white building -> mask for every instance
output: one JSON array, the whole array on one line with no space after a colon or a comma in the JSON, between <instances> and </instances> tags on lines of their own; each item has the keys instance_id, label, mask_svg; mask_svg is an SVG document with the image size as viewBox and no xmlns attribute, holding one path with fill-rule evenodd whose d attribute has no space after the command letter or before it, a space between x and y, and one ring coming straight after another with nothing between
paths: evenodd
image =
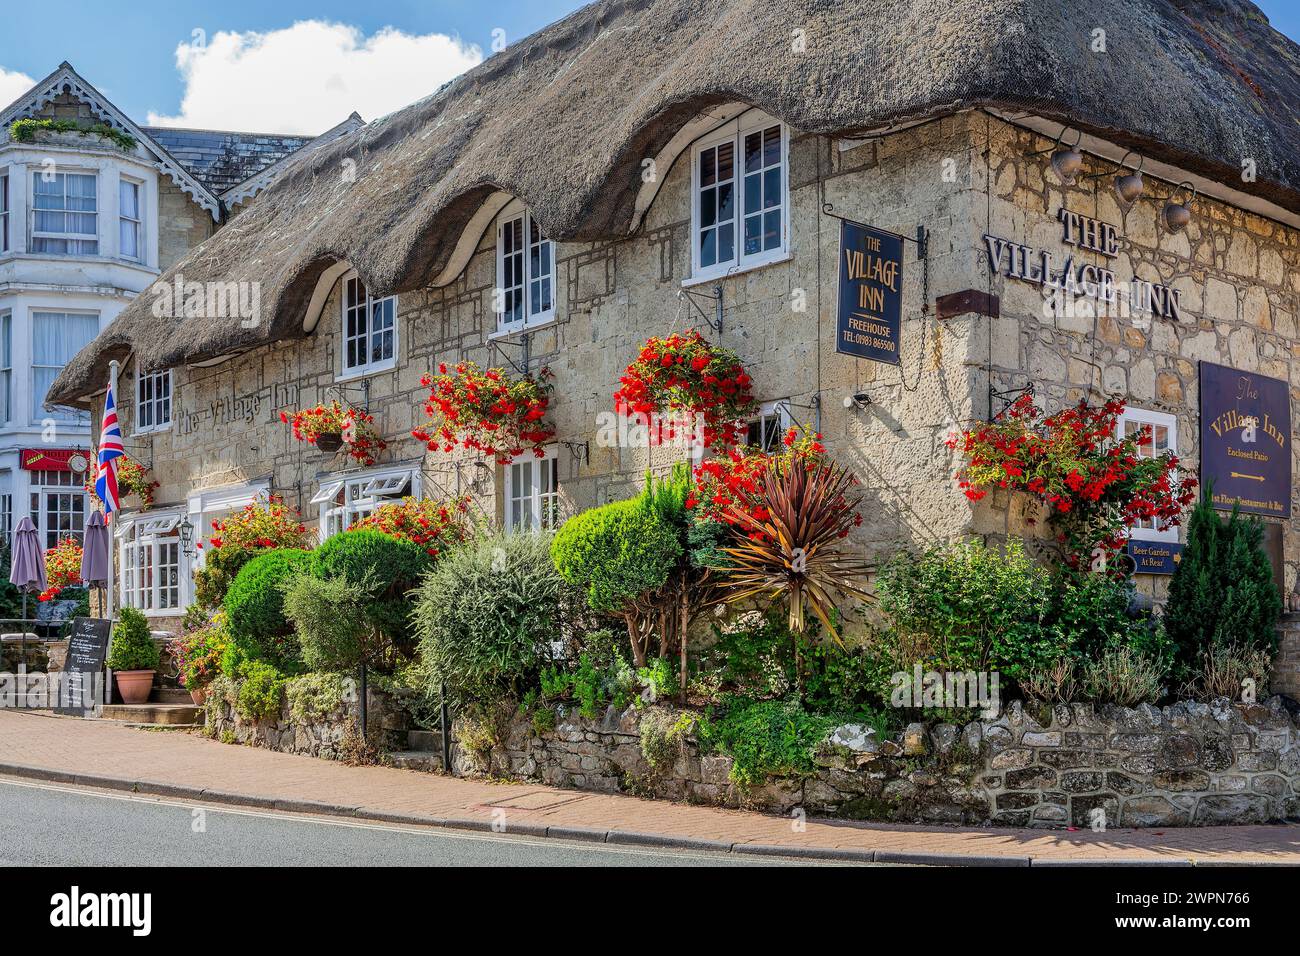
<instances>
[{"instance_id":1,"label":"white building","mask_svg":"<svg viewBox=\"0 0 1300 956\"><path fill-rule=\"evenodd\" d=\"M268 184L283 158L314 141L304 137L142 127L133 122L65 63L0 113L0 530L8 532L23 515L31 516L48 548L67 535L80 536L90 503L84 487L92 440L88 415L45 405L46 390L67 361L106 328L126 304ZM145 378L138 388L143 394L118 395L119 404L134 403L134 429L124 436L130 454L135 436L171 425L171 375ZM318 144L362 123L356 115L320 138Z\"/></svg>"}]
</instances>

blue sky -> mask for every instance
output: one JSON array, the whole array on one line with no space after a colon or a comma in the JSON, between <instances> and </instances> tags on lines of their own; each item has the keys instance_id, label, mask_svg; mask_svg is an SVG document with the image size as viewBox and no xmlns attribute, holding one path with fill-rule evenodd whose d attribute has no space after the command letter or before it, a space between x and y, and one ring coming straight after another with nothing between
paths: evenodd
<instances>
[{"instance_id":1,"label":"blue sky","mask_svg":"<svg viewBox=\"0 0 1300 956\"><path fill-rule=\"evenodd\" d=\"M578 0L373 0L361 4L339 0L229 0L186 0L67 0L57 5L57 22L76 27L68 30L51 23L51 5L8 1L0 25L0 102L20 94L24 82L44 76L65 58L134 119L145 122L284 132L320 132L357 108L367 120L412 101L492 52L495 29L510 43L584 5ZM1294 0L1260 0L1276 29L1300 39L1300 4ZM312 31L293 24L311 20L336 25ZM184 64L178 64L177 47L189 47ZM265 95L271 86L284 89L276 98ZM287 75L298 79L287 84L278 81ZM387 37L375 36L390 27Z\"/></svg>"}]
</instances>

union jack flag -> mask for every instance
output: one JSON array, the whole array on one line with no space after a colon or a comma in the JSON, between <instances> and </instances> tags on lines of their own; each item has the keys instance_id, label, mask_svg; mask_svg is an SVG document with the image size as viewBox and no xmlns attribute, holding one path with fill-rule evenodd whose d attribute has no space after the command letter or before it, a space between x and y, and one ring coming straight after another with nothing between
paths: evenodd
<instances>
[{"instance_id":1,"label":"union jack flag","mask_svg":"<svg viewBox=\"0 0 1300 956\"><path fill-rule=\"evenodd\" d=\"M120 508L117 474L118 463L117 459L125 454L120 426L116 412L113 384L111 382L107 393L97 458L97 467L95 485L96 494L104 502L106 514L110 514Z\"/></svg>"}]
</instances>

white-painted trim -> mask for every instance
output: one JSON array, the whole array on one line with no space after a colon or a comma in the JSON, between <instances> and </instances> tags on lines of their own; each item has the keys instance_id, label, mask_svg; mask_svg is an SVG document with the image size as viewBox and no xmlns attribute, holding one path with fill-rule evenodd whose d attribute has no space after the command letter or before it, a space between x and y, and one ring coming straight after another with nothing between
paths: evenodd
<instances>
[{"instance_id":1,"label":"white-painted trim","mask_svg":"<svg viewBox=\"0 0 1300 956\"><path fill-rule=\"evenodd\" d=\"M477 249L482 239L497 217L501 213L509 206L514 197L502 190L493 193L480 205L462 231L447 265L432 282L432 287L442 287L451 283L462 273Z\"/></svg>"},{"instance_id":2,"label":"white-painted trim","mask_svg":"<svg viewBox=\"0 0 1300 956\"><path fill-rule=\"evenodd\" d=\"M332 290L342 277L353 271L353 266L344 260L327 267L318 279L304 314L303 321L303 331L310 334L316 330ZM209 364L216 364L228 357L220 357Z\"/></svg>"},{"instance_id":3,"label":"white-painted trim","mask_svg":"<svg viewBox=\"0 0 1300 956\"><path fill-rule=\"evenodd\" d=\"M1116 439L1123 439L1125 432L1125 424L1130 421L1145 425L1160 426L1167 429L1168 443L1167 451L1178 455L1178 422L1176 416L1169 413L1126 406L1116 420ZM1164 529L1147 529L1136 527L1129 529L1129 537L1133 540L1177 543L1179 539L1179 531L1176 526Z\"/></svg>"}]
</instances>

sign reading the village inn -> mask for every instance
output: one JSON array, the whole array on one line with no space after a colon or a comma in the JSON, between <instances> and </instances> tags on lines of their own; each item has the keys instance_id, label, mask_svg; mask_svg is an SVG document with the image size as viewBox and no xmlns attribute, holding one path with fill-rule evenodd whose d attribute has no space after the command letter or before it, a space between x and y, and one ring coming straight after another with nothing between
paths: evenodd
<instances>
[{"instance_id":1,"label":"sign reading the village inn","mask_svg":"<svg viewBox=\"0 0 1300 956\"><path fill-rule=\"evenodd\" d=\"M1201 441L1201 482L1212 487L1214 506L1226 510L1236 505L1244 512L1286 518L1291 513L1291 421L1289 388L1287 382L1203 361L1200 365Z\"/></svg>"},{"instance_id":2,"label":"sign reading the village inn","mask_svg":"<svg viewBox=\"0 0 1300 956\"><path fill-rule=\"evenodd\" d=\"M841 226L836 351L860 358L896 365L900 364L899 344L900 340L903 262L903 237L842 219Z\"/></svg>"},{"instance_id":3,"label":"sign reading the village inn","mask_svg":"<svg viewBox=\"0 0 1300 956\"><path fill-rule=\"evenodd\" d=\"M1074 252L1065 252L1062 259L1055 259L1052 252L991 235L984 234L990 270L995 274L1032 283L1054 293L1059 292L1074 298L1096 301L1125 310L1130 314L1152 315L1177 321L1182 318L1180 292L1165 285L1135 278L1124 287L1110 268L1090 261L1076 261ZM1074 249L1112 259L1118 257L1120 239L1117 226L1061 208L1056 215L1062 226L1062 241Z\"/></svg>"}]
</instances>

